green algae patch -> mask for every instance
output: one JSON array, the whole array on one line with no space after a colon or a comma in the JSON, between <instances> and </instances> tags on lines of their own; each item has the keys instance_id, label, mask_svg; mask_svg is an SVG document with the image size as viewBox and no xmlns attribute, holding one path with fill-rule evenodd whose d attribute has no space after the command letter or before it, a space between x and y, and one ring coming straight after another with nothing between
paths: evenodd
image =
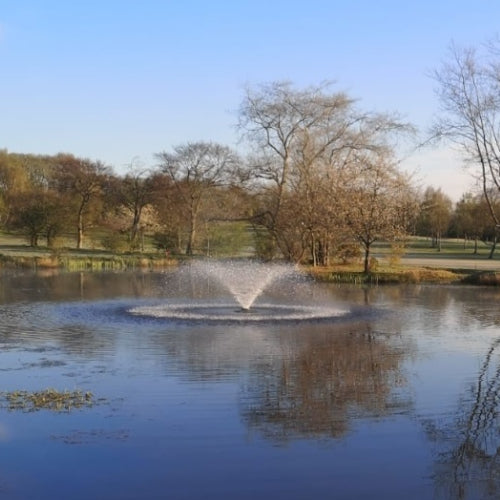
<instances>
[{"instance_id":1,"label":"green algae patch","mask_svg":"<svg viewBox=\"0 0 500 500\"><path fill-rule=\"evenodd\" d=\"M95 403L93 395L90 391L85 392L80 390L70 391L60 391L50 388L39 391L29 391L21 390L1 393L1 396L5 403L4 406L10 410L19 410L25 412L32 412L45 409L57 412L68 412L72 410L87 407L92 407Z\"/></svg>"}]
</instances>

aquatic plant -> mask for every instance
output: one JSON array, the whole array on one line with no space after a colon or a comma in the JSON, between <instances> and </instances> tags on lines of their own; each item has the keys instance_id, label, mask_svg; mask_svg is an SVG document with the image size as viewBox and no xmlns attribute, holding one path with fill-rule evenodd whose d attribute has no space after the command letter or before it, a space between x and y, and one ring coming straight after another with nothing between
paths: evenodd
<instances>
[{"instance_id":1,"label":"aquatic plant","mask_svg":"<svg viewBox=\"0 0 500 500\"><path fill-rule=\"evenodd\" d=\"M71 391L59 391L52 388L39 391L32 391L20 390L1 393L2 397L6 401L6 405L9 410L20 410L26 412L38 411L44 409L60 412L68 412L73 409L94 406L93 395L90 391L84 392L79 390Z\"/></svg>"}]
</instances>

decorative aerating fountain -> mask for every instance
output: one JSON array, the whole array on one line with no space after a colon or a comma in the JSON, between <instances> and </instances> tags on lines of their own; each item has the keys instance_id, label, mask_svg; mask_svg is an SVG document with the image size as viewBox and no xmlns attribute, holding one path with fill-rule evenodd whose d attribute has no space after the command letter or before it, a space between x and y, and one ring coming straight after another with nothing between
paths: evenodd
<instances>
[{"instance_id":1,"label":"decorative aerating fountain","mask_svg":"<svg viewBox=\"0 0 500 500\"><path fill-rule=\"evenodd\" d=\"M280 263L264 263L248 260L206 260L190 262L179 269L179 280L186 282L192 280L199 283L205 280L221 286L227 291L234 302L222 304L216 301L200 302L193 299L184 300L180 303L174 301L151 306L141 306L132 308L128 311L134 315L178 320L199 321L274 321L328 319L346 312L329 306L315 306L275 303L261 303L260 299L271 285L279 285L285 291L288 298L302 281L304 283L304 277L294 266ZM235 310L235 305L240 307Z\"/></svg>"},{"instance_id":2,"label":"decorative aerating fountain","mask_svg":"<svg viewBox=\"0 0 500 500\"><path fill-rule=\"evenodd\" d=\"M297 278L298 274L296 270L292 266L283 264L267 264L250 261L225 261L199 262L193 264L191 268L192 272L199 276L205 275L216 280L228 290L233 298L241 307L241 312L250 312L255 301L265 290L269 286L275 281L279 279L290 278Z\"/></svg>"}]
</instances>

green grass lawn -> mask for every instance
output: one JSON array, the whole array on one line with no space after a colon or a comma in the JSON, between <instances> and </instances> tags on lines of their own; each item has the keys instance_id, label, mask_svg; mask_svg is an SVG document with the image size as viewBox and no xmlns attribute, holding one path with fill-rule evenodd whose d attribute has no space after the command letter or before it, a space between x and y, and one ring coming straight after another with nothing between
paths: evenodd
<instances>
[{"instance_id":1,"label":"green grass lawn","mask_svg":"<svg viewBox=\"0 0 500 500\"><path fill-rule=\"evenodd\" d=\"M51 268L63 268L67 270L120 270L127 269L165 267L173 265L176 261L151 246L146 247L144 252L117 252L106 250L102 248L92 248L78 249L74 248L75 243L74 239L59 239L57 248L48 248L42 244L36 247L32 247L27 244L25 239L19 236L0 232L0 267L16 267L32 269Z\"/></svg>"},{"instance_id":2,"label":"green grass lawn","mask_svg":"<svg viewBox=\"0 0 500 500\"><path fill-rule=\"evenodd\" d=\"M467 241L464 247L464 239L442 239L441 252L432 247L430 238L412 237L406 241L405 247L401 255L405 257L422 257L443 258L470 259L487 258L491 248L482 241L478 241L478 253L474 255L474 241ZM48 249L43 239L38 247L30 247L24 237L0 231L0 254L9 255L24 255L28 256L39 255L45 255L56 252L62 252L85 255L109 255L114 253L103 249L97 244L95 248L87 248L76 251L74 238L64 238L59 241L58 248L54 250ZM376 257L386 258L395 253L391 244L386 242L376 242L372 247L372 254ZM156 249L146 241L144 253L157 253ZM500 260L500 246L494 256L494 260Z\"/></svg>"},{"instance_id":3,"label":"green grass lawn","mask_svg":"<svg viewBox=\"0 0 500 500\"><path fill-rule=\"evenodd\" d=\"M22 236L0 232L0 265L34 268L50 267L54 268L59 267L71 270L85 270L143 268L170 266L176 263L177 259L166 256L158 250L145 237L145 247L143 252L123 252L106 250L99 247L97 242L95 248L76 249L74 238L59 239L57 248L51 250L42 244L37 247L30 247ZM404 248L395 249L389 242L378 242L372 246L372 255L378 263L373 270L379 274L386 273L406 273L410 270L423 274L425 268L443 269L450 268L453 264L452 259L469 260L471 265L462 263L456 268L473 270L479 265L479 261L488 261L490 247L482 242L478 242L478 253L474 255L474 242L470 241L464 245L464 240L452 239L443 239L440 251L432 247L430 239L415 237L406 240ZM325 273L357 274L363 271L361 260L349 264L335 263L328 269L323 269ZM429 261L429 265L422 261L417 265L404 260L413 258ZM497 268L500 257L500 247L493 260L497 264L490 269ZM442 267L436 261L443 261ZM443 262L449 259L448 266Z\"/></svg>"},{"instance_id":4,"label":"green grass lawn","mask_svg":"<svg viewBox=\"0 0 500 500\"><path fill-rule=\"evenodd\" d=\"M432 247L430 238L418 237L412 237L407 240L403 255L402 256L409 258L423 258L444 259L448 258L472 260L488 258L491 248L490 246L481 241L478 241L477 249L477 253L474 253L474 242L470 240L464 244L464 239L442 239L440 252L436 247ZM373 245L373 255L381 257L389 257L393 251L391 245L386 242L378 242ZM500 244L493 257L494 260L500 260Z\"/></svg>"}]
</instances>

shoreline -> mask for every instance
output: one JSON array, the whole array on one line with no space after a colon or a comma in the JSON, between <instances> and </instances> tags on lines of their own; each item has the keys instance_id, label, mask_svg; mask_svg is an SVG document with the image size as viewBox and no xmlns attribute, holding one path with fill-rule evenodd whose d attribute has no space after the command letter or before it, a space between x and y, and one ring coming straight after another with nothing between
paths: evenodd
<instances>
[{"instance_id":1,"label":"shoreline","mask_svg":"<svg viewBox=\"0 0 500 500\"><path fill-rule=\"evenodd\" d=\"M333 283L378 285L387 284L466 284L500 286L500 261L481 258L462 259L451 256L439 256L425 255L417 257L413 255L407 257L402 256L396 264L391 264L383 258L378 259L376 267L368 274L364 273L360 264L338 264L326 267L300 266L303 271L317 281ZM165 256L159 252L147 253L114 253L96 250L65 250L51 251L47 249L9 246L4 247L0 246L0 270L13 269L37 272L42 271L88 272L111 271L152 271L176 267L186 257Z\"/></svg>"}]
</instances>

